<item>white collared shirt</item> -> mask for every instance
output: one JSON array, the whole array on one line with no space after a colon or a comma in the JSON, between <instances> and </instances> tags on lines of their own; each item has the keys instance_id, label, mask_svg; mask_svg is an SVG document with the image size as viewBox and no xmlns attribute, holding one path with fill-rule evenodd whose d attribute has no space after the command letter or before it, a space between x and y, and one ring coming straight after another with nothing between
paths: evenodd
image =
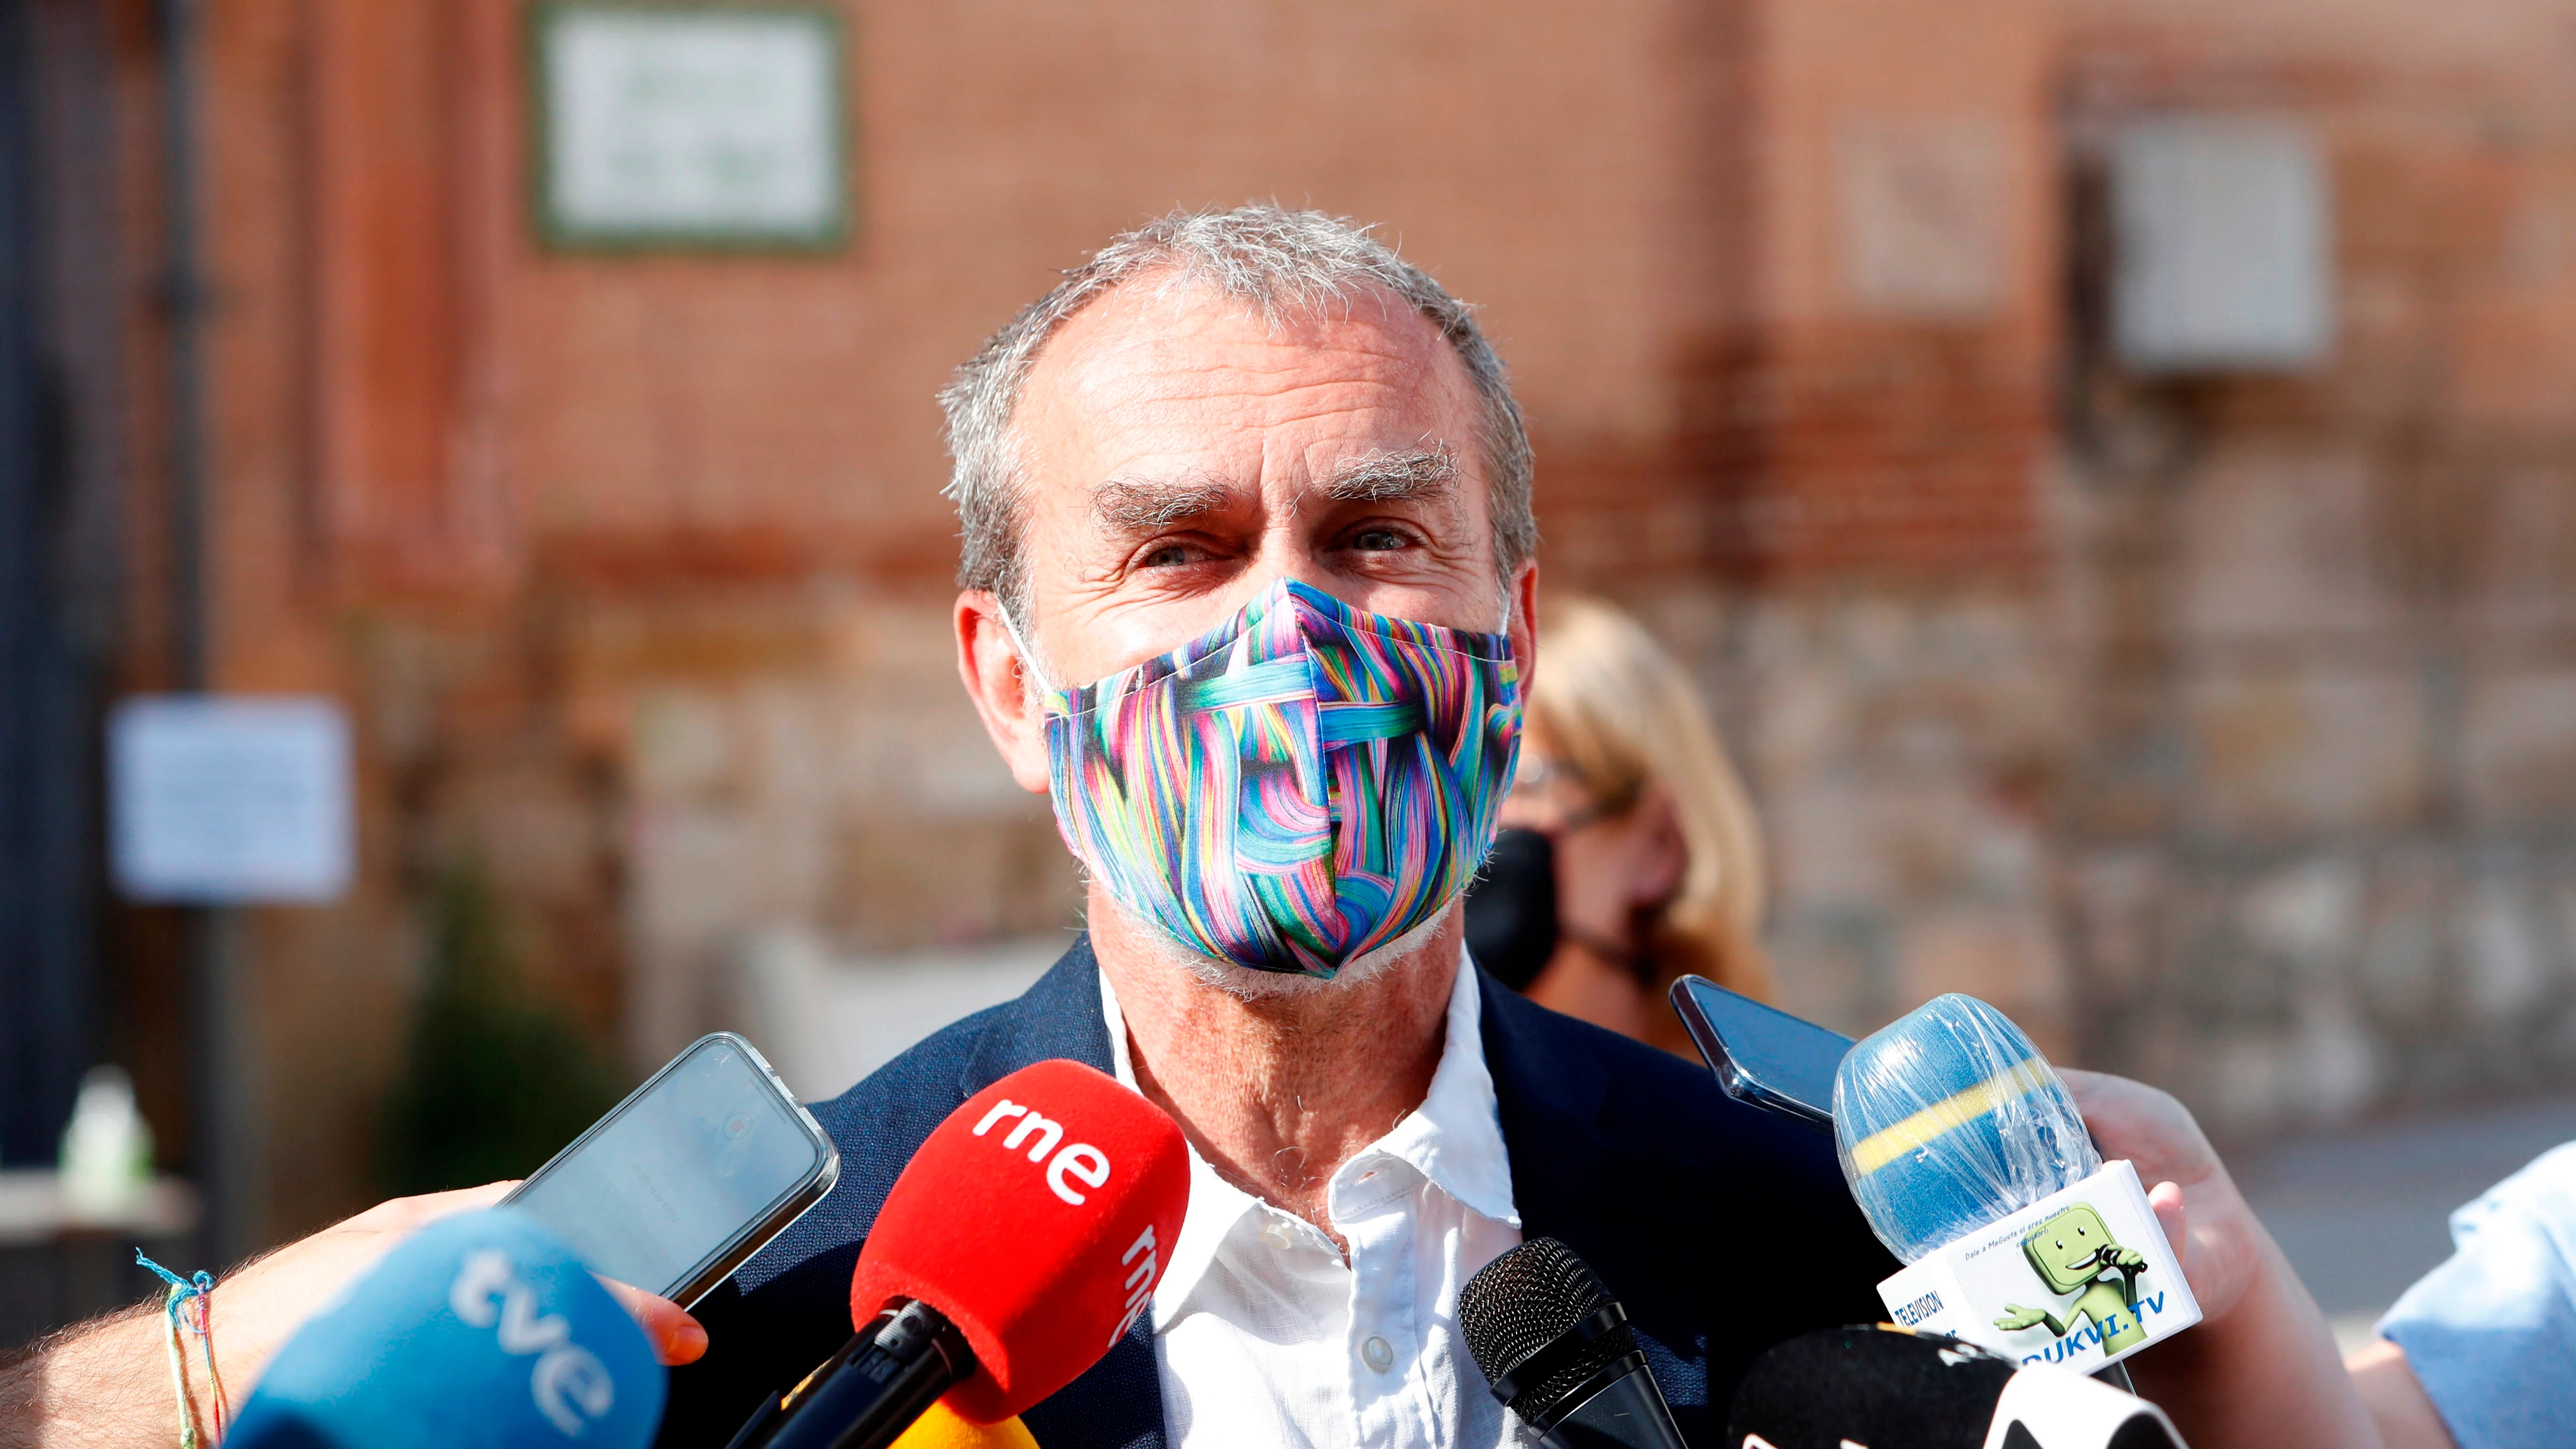
<instances>
[{"instance_id":1,"label":"white collared shirt","mask_svg":"<svg viewBox=\"0 0 2576 1449\"><path fill-rule=\"evenodd\" d=\"M1522 1239L1492 1081L1483 1060L1476 972L1462 957L1447 1012L1444 1050L1423 1104L1333 1172L1326 1195L1329 1220L1350 1246L1349 1261L1317 1227L1232 1186L1191 1150L1191 1193L1183 1228L1152 1304L1167 1439L1174 1449L1233 1449L1237 1446L1501 1446L1537 1442L1494 1399L1457 1329L1457 1292L1476 1271ZM1122 1013L1104 972L1100 987L1118 1078L1136 1086Z\"/></svg>"}]
</instances>

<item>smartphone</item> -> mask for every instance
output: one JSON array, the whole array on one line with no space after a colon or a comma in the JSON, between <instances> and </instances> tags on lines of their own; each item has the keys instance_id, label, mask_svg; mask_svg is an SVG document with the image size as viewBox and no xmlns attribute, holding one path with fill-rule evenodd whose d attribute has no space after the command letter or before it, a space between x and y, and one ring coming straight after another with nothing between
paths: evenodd
<instances>
[{"instance_id":1,"label":"smartphone","mask_svg":"<svg viewBox=\"0 0 2576 1449\"><path fill-rule=\"evenodd\" d=\"M1833 1087L1837 1069L1854 1040L1691 974L1675 982L1669 999L1727 1095L1743 1102L1794 1117L1831 1131Z\"/></svg>"},{"instance_id":2,"label":"smartphone","mask_svg":"<svg viewBox=\"0 0 2576 1449\"><path fill-rule=\"evenodd\" d=\"M513 1191L503 1202L527 1211L563 1238L594 1271L689 1307L829 1192L840 1171L834 1144L755 1049L739 1035L718 1032L694 1042Z\"/></svg>"}]
</instances>

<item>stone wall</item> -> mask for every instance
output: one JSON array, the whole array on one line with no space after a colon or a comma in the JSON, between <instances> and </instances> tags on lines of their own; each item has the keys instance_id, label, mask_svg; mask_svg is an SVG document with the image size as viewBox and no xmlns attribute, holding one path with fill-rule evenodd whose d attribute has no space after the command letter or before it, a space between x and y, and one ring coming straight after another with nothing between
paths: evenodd
<instances>
[{"instance_id":1,"label":"stone wall","mask_svg":"<svg viewBox=\"0 0 2576 1449\"><path fill-rule=\"evenodd\" d=\"M2576 395L2564 388L2576 327L2576 117L2568 113L2563 6L2494 2L2439 16L2390 6L2200 10L2090 2L2073 7L2063 89L2078 278L2070 319L2063 533L2080 716L2053 845L2086 1059L2173 1085L2220 1129L2251 1133L2576 1078L2576 572ZM2331 182L2338 338L2324 364L2288 376L2124 377L2098 346L2100 297L2083 285L2094 139L2127 118L2169 113L2271 116L2312 137Z\"/></svg>"}]
</instances>

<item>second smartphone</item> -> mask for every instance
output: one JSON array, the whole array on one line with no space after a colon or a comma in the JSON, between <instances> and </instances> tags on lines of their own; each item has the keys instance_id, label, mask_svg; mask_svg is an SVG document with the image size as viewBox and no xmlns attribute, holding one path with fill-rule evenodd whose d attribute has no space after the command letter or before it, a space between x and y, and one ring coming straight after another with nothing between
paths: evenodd
<instances>
[{"instance_id":1,"label":"second smartphone","mask_svg":"<svg viewBox=\"0 0 2576 1449\"><path fill-rule=\"evenodd\" d=\"M688 1308L830 1191L839 1173L839 1157L830 1139L747 1040L730 1033L715 1033L696 1041L519 1186L504 1201L536 1216L602 1276L647 1289Z\"/></svg>"}]
</instances>

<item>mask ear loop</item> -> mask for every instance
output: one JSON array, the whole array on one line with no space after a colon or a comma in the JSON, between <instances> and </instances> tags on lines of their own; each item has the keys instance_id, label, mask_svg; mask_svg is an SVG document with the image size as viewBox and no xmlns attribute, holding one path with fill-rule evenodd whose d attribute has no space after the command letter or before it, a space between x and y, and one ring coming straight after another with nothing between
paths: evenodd
<instances>
[{"instance_id":1,"label":"mask ear loop","mask_svg":"<svg viewBox=\"0 0 2576 1449\"><path fill-rule=\"evenodd\" d=\"M1014 616L1010 607L996 599L997 610L1017 653L1019 665L1042 695L1053 695L1058 692L1052 684L1049 675Z\"/></svg>"}]
</instances>

